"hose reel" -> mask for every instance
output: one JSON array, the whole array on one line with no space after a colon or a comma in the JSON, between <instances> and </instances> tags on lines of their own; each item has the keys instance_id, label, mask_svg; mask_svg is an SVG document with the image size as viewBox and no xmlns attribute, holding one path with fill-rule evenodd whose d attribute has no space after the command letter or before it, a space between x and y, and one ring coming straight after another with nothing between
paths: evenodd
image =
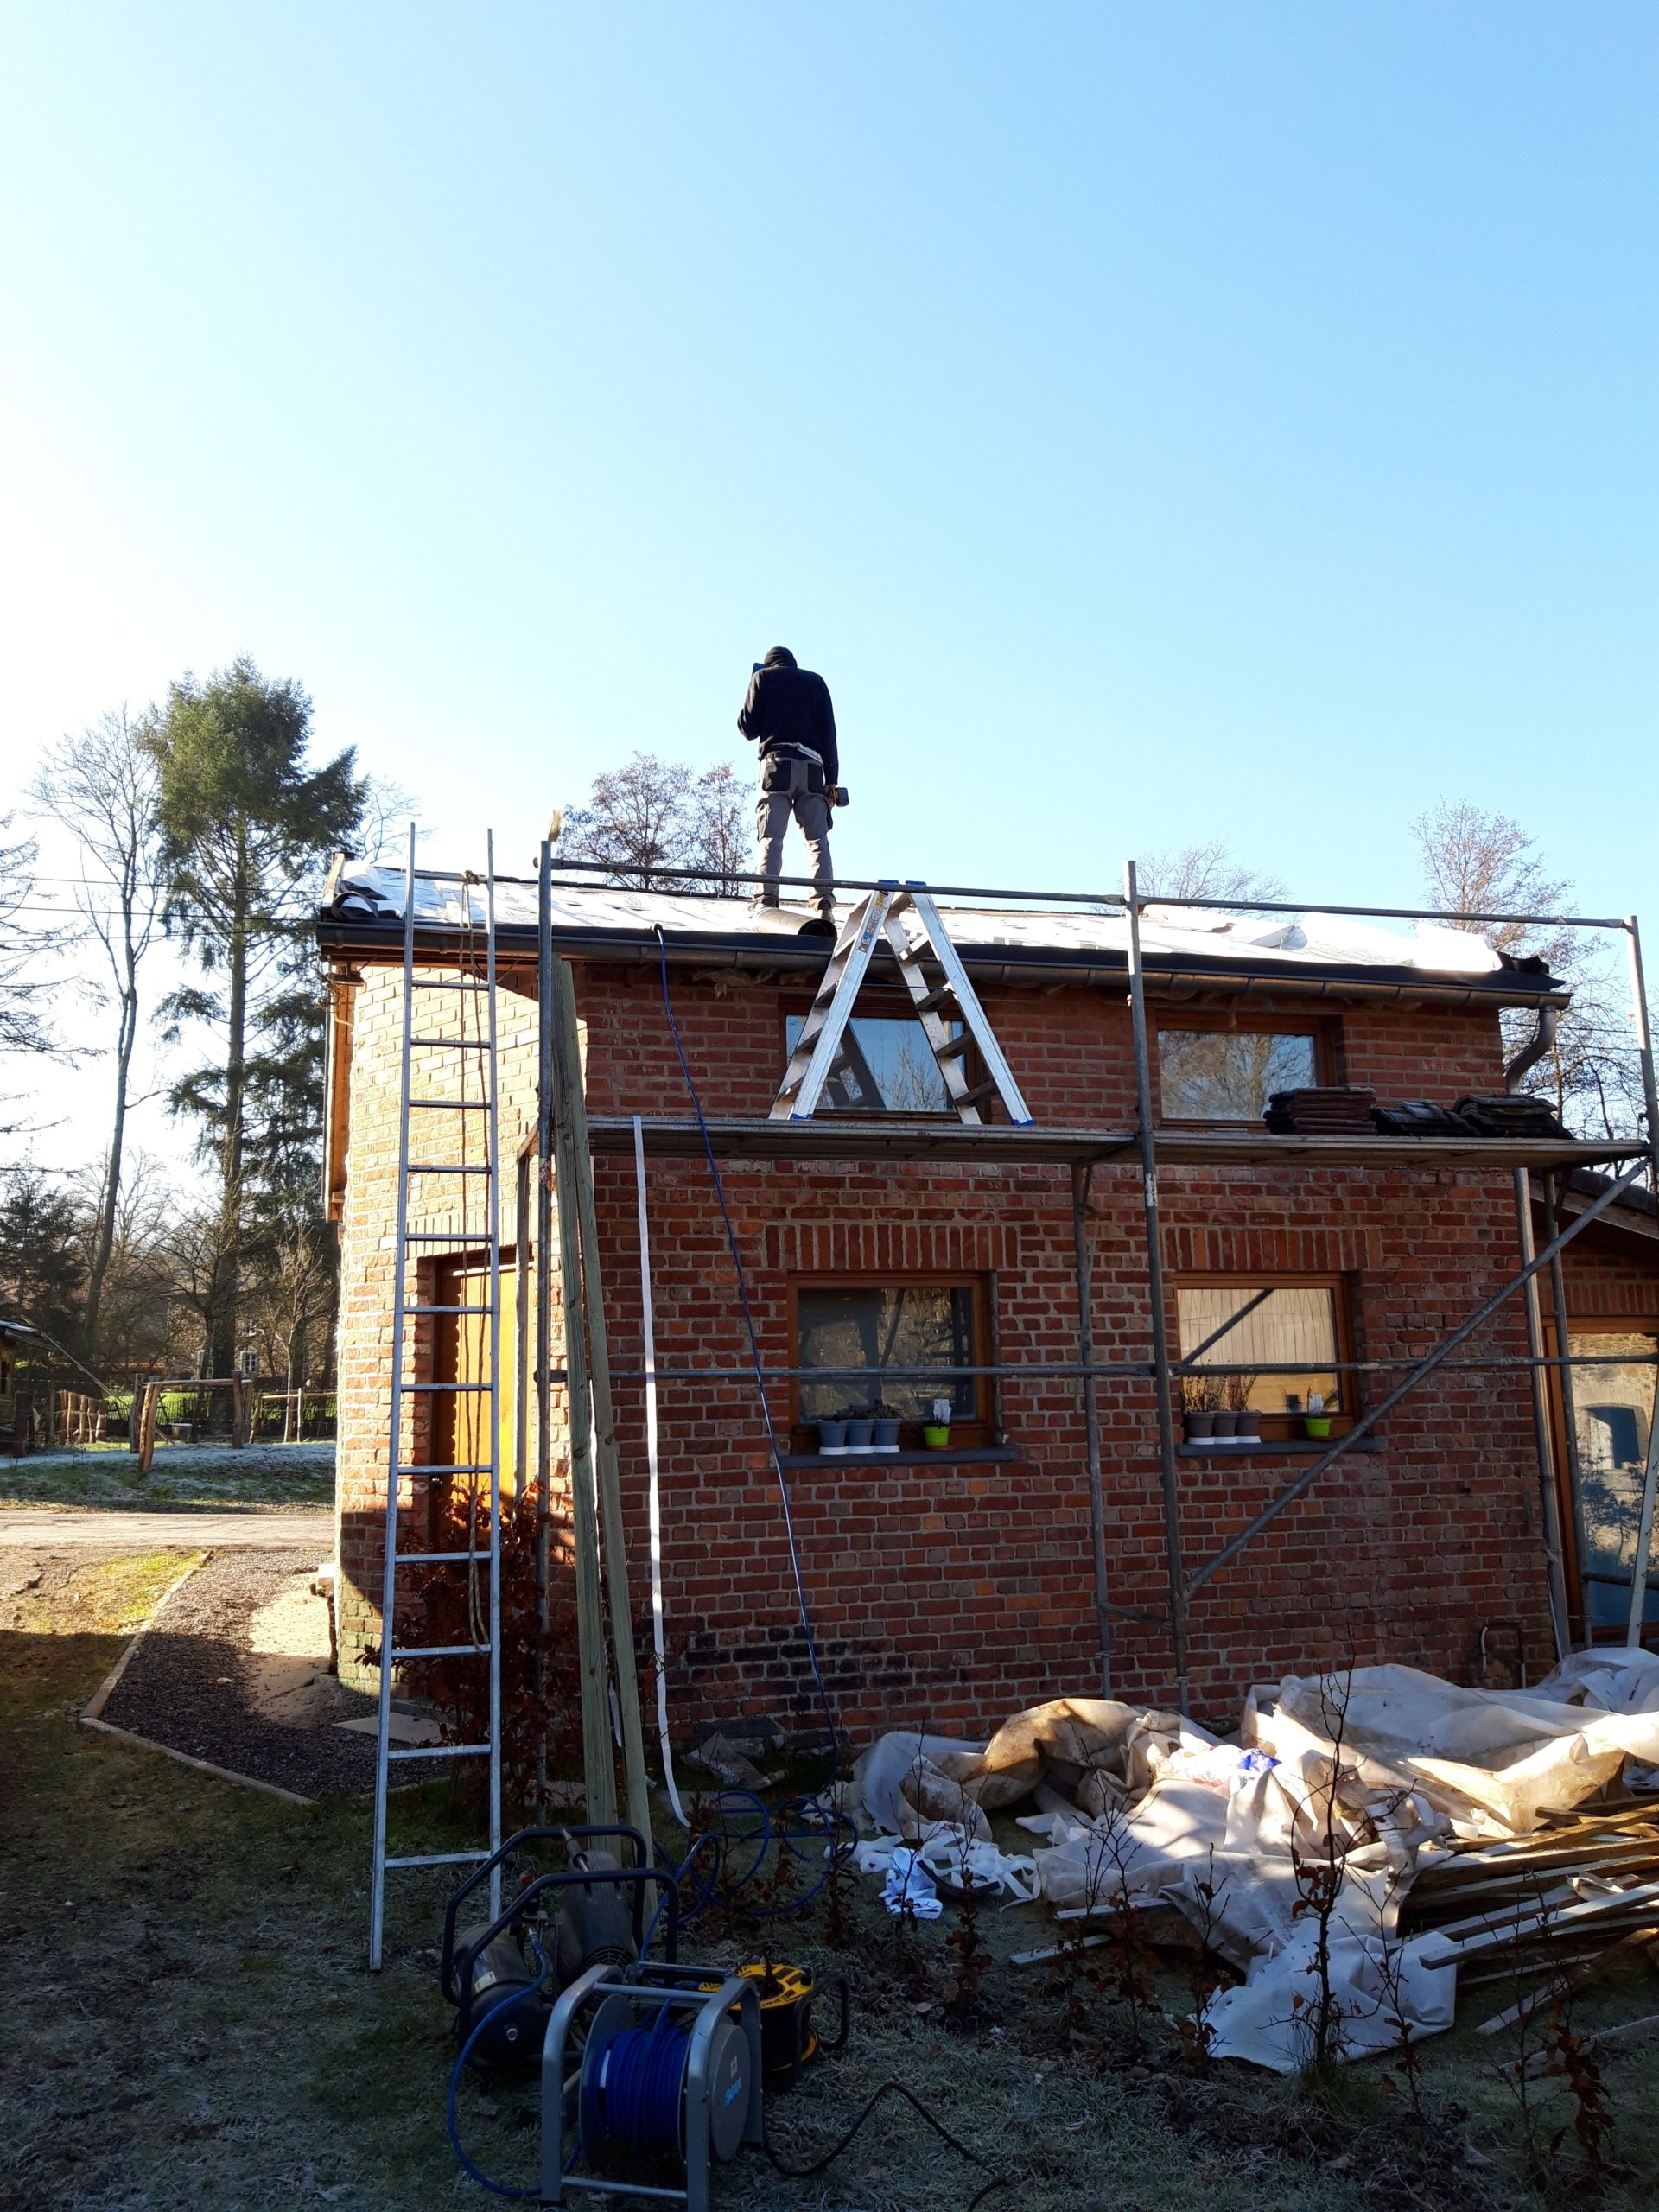
<instances>
[{"instance_id":1,"label":"hose reel","mask_svg":"<svg viewBox=\"0 0 1659 2212\"><path fill-rule=\"evenodd\" d=\"M690 2212L709 2212L712 2166L729 2162L743 2145L764 2143L760 1994L754 1977L736 1973L717 1980L705 1967L639 1961L619 1969L601 1963L591 1967L561 1992L549 2018L542 2051L540 2202L562 2206L569 2191L598 2186L607 2193L682 2202ZM575 2075L567 2075L567 2056L576 2040L579 2013L596 2001ZM680 2168L683 2187L666 2187L658 2176L669 2163ZM566 2139L574 2120L576 2139L568 2153Z\"/></svg>"}]
</instances>

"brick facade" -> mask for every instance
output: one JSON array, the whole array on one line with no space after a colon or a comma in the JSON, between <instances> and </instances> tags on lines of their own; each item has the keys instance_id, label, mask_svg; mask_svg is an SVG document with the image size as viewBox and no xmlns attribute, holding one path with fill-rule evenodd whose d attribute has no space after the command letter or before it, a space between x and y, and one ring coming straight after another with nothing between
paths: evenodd
<instances>
[{"instance_id":1,"label":"brick facade","mask_svg":"<svg viewBox=\"0 0 1659 2212\"><path fill-rule=\"evenodd\" d=\"M1016 1459L899 1466L826 1463L789 1478L801 1567L831 1700L855 1738L883 1724L986 1728L1014 1708L1098 1683L1080 1395L1076 1380L1010 1376L996 1389L996 1422ZM1440 1372L1381 1427L1381 1449L1355 1453L1197 1596L1191 1623L1194 1709L1225 1717L1248 1683L1321 1658L1395 1659L1469 1679L1484 1623L1521 1621L1533 1668L1546 1664L1549 1641L1529 1382L1518 1370ZM1077 1352L1069 1175L1048 1166L728 1162L724 1178L766 1361L788 1365L788 1278L880 1270L969 1271L988 1279L997 1359L1064 1362ZM1420 1357L1514 1271L1517 1237L1507 1174L1290 1166L1160 1170L1171 1272L1340 1274L1348 1287L1361 1357ZM752 1709L810 1729L817 1713L798 1626L783 1516L751 1385L664 1382L661 1394L665 1593L676 1726ZM347 1662L376 1637L389 1385L400 977L372 969L356 993L340 1327L340 1649ZM1067 985L983 990L985 1007L1039 1122L1094 1128L1133 1123L1133 1067L1127 1007L1115 992ZM664 1367L739 1367L747 1355L726 1245L705 1163L656 1158L648 1164L658 1359ZM709 1116L765 1116L782 1066L784 1017L808 1002L798 981L676 969L672 992L687 1055ZM1392 1096L1503 1088L1497 1013L1321 1003L1339 1030L1343 1076ZM576 969L590 1113L690 1112L654 970L588 961ZM1103 1382L1100 1401L1112 1600L1155 1615L1165 1591L1162 1510L1150 1383ZM1096 1351L1102 1360L1145 1358L1148 1332L1138 1165L1101 1166L1093 1181ZM1275 1454L1181 1461L1183 1537L1189 1571L1233 1535L1305 1460ZM613 1366L637 1370L643 1356L633 1161L601 1154L594 1166ZM534 1127L535 1006L502 995L502 1158ZM618 1433L638 1623L647 1620L642 1392L618 1383ZM1120 1619L1114 1633L1117 1692L1167 1702L1173 1692L1168 1637L1156 1622ZM1591 1297L1653 1314L1659 1270L1605 1246L1572 1270ZM1481 1344L1501 1355L1525 1352L1523 1315L1513 1300ZM418 1116L432 1157L459 1116ZM780 1433L788 1424L787 1388L772 1400Z\"/></svg>"}]
</instances>

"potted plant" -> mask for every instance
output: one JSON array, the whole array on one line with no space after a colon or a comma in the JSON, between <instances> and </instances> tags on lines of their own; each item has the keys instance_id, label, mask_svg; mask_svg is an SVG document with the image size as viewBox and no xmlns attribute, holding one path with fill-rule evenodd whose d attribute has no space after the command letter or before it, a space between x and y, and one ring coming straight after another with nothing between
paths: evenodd
<instances>
[{"instance_id":1,"label":"potted plant","mask_svg":"<svg viewBox=\"0 0 1659 2212\"><path fill-rule=\"evenodd\" d=\"M1221 1402L1222 1389L1219 1377L1188 1374L1180 1380L1184 1436L1187 1442L1208 1440L1214 1436L1216 1415Z\"/></svg>"},{"instance_id":2,"label":"potted plant","mask_svg":"<svg viewBox=\"0 0 1659 2212\"><path fill-rule=\"evenodd\" d=\"M923 1441L928 1448L941 1449L948 1447L950 1440L950 1425L953 1402L948 1398L939 1398L932 1402L932 1421L923 1424Z\"/></svg>"},{"instance_id":3,"label":"potted plant","mask_svg":"<svg viewBox=\"0 0 1659 2212\"><path fill-rule=\"evenodd\" d=\"M1304 1423L1306 1433L1312 1438L1325 1438L1330 1436L1332 1425L1331 1408L1335 1403L1334 1396L1328 1402L1319 1391L1311 1390L1306 1394Z\"/></svg>"},{"instance_id":4,"label":"potted plant","mask_svg":"<svg viewBox=\"0 0 1659 2212\"><path fill-rule=\"evenodd\" d=\"M899 1450L901 1417L891 1406L878 1399L873 1408L873 1426L872 1449L883 1452Z\"/></svg>"},{"instance_id":5,"label":"potted plant","mask_svg":"<svg viewBox=\"0 0 1659 2212\"><path fill-rule=\"evenodd\" d=\"M868 1411L855 1408L849 1408L847 1414L847 1446L850 1451L868 1450L873 1442L874 1432L874 1418Z\"/></svg>"},{"instance_id":6,"label":"potted plant","mask_svg":"<svg viewBox=\"0 0 1659 2212\"><path fill-rule=\"evenodd\" d=\"M820 1453L844 1452L847 1447L848 1423L843 1414L831 1419L819 1421L817 1424Z\"/></svg>"},{"instance_id":7,"label":"potted plant","mask_svg":"<svg viewBox=\"0 0 1659 2212\"><path fill-rule=\"evenodd\" d=\"M1225 1377L1224 1392L1227 1406L1234 1416L1236 1439L1241 1442L1260 1441L1261 1437L1260 1414L1250 1406L1249 1399L1257 1377L1249 1372L1235 1372Z\"/></svg>"}]
</instances>

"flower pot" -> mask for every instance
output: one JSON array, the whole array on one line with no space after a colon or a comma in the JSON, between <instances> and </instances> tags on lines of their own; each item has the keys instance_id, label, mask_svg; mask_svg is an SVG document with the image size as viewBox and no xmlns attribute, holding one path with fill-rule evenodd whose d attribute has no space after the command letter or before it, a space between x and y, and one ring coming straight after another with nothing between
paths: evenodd
<instances>
[{"instance_id":1,"label":"flower pot","mask_svg":"<svg viewBox=\"0 0 1659 2212\"><path fill-rule=\"evenodd\" d=\"M844 1421L821 1421L817 1424L820 1452L844 1451L847 1446L848 1423Z\"/></svg>"},{"instance_id":2,"label":"flower pot","mask_svg":"<svg viewBox=\"0 0 1659 2212\"><path fill-rule=\"evenodd\" d=\"M1247 1409L1239 1413L1236 1418L1236 1433L1240 1441L1261 1441L1261 1415L1254 1410Z\"/></svg>"},{"instance_id":3,"label":"flower pot","mask_svg":"<svg viewBox=\"0 0 1659 2212\"><path fill-rule=\"evenodd\" d=\"M923 1438L925 1446L931 1449L944 1449L949 1446L950 1432L949 1425L926 1424L923 1429Z\"/></svg>"},{"instance_id":4,"label":"flower pot","mask_svg":"<svg viewBox=\"0 0 1659 2212\"><path fill-rule=\"evenodd\" d=\"M1212 1410L1195 1410L1185 1412L1182 1417L1185 1439L1189 1442L1211 1440L1214 1436L1216 1415Z\"/></svg>"},{"instance_id":5,"label":"flower pot","mask_svg":"<svg viewBox=\"0 0 1659 2212\"><path fill-rule=\"evenodd\" d=\"M1319 1415L1304 1414L1304 1421L1306 1433L1310 1438L1325 1438L1330 1435L1332 1427L1332 1417L1328 1415Z\"/></svg>"},{"instance_id":6,"label":"flower pot","mask_svg":"<svg viewBox=\"0 0 1659 2212\"><path fill-rule=\"evenodd\" d=\"M873 1424L874 1433L871 1440L874 1448L885 1451L898 1449L899 1442L900 1421L897 1417L889 1419L876 1418Z\"/></svg>"},{"instance_id":7,"label":"flower pot","mask_svg":"<svg viewBox=\"0 0 1659 2212\"><path fill-rule=\"evenodd\" d=\"M850 1419L847 1424L846 1442L849 1449L868 1449L873 1442L874 1423L871 1418Z\"/></svg>"},{"instance_id":8,"label":"flower pot","mask_svg":"<svg viewBox=\"0 0 1659 2212\"><path fill-rule=\"evenodd\" d=\"M1236 1438L1237 1414L1232 1411L1218 1410L1213 1416L1214 1424L1212 1434L1217 1441L1234 1441Z\"/></svg>"}]
</instances>

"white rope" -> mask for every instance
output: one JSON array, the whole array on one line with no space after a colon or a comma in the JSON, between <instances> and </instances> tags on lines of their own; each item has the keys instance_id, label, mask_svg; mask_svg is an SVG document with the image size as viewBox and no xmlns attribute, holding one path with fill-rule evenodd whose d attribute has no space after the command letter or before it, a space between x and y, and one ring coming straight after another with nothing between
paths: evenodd
<instances>
[{"instance_id":1,"label":"white rope","mask_svg":"<svg viewBox=\"0 0 1659 2212\"><path fill-rule=\"evenodd\" d=\"M658 1732L665 1785L673 1815L683 1827L690 1827L677 1793L671 1755L665 1665L665 1626L663 1590L657 1382L642 1118L632 1116L637 1194L644 1344L645 1423L649 1484L649 1530Z\"/></svg>"}]
</instances>

